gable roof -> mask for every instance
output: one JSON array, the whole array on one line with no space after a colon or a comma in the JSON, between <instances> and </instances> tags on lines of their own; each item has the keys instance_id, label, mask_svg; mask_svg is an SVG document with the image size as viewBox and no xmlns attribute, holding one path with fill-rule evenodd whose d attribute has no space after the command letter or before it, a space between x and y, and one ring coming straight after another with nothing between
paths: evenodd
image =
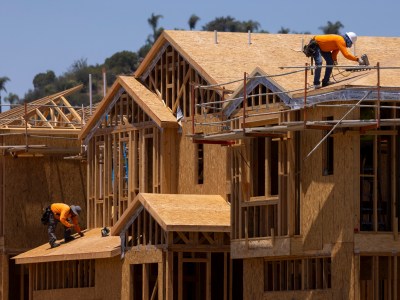
<instances>
[{"instance_id":1,"label":"gable roof","mask_svg":"<svg viewBox=\"0 0 400 300\"><path fill-rule=\"evenodd\" d=\"M179 126L175 118L172 113L154 93L149 90L136 79L132 76L119 76L114 83L98 106L94 114L79 135L79 139L84 139L91 132L95 130L98 123L108 111L110 105L113 105L114 98L120 93L121 89L125 90L134 100L160 128L169 127L177 127Z\"/></svg>"},{"instance_id":2,"label":"gable roof","mask_svg":"<svg viewBox=\"0 0 400 300\"><path fill-rule=\"evenodd\" d=\"M175 31L165 30L157 41L135 73L136 78L142 76L151 65L152 60L157 59L157 53L168 43L178 51L211 84L223 84L228 89L234 90L239 87L244 73L250 73L259 66L267 75L285 74L285 76L274 77L274 81L286 91L295 91L299 89L304 89L305 71L301 68L311 61L301 52L302 45L308 42L312 35L292 34L279 34L251 33L249 44L249 33L217 32L217 43L215 43L215 32L197 31ZM381 67L400 67L400 61L392 59L400 55L400 38L394 37L358 37L356 45L356 55L367 53L372 66L379 62ZM365 70L358 72L348 72L342 69L334 70L338 84L315 91L314 94L325 93L332 88L342 87L377 86L377 70ZM400 77L400 70L381 70L381 87L397 87ZM358 66L355 62L349 61L339 54L339 64L347 66ZM308 85L312 85L313 78L308 71ZM281 69L281 67L295 66L300 68L290 69ZM287 93L292 97L294 93Z\"/></svg>"},{"instance_id":3,"label":"gable roof","mask_svg":"<svg viewBox=\"0 0 400 300\"><path fill-rule=\"evenodd\" d=\"M85 236L82 238L78 237L73 241L56 248L51 249L48 243L35 248L14 257L13 258L17 264L22 264L48 262L70 260L108 258L120 255L121 251L120 248L121 242L119 237L108 236L106 237L101 237L101 228L96 228L85 232Z\"/></svg>"},{"instance_id":4,"label":"gable roof","mask_svg":"<svg viewBox=\"0 0 400 300\"><path fill-rule=\"evenodd\" d=\"M224 232L230 232L230 205L219 195L203 195L181 194L161 194L139 193L128 207L116 224L111 228L111 235L119 235L123 229L126 223L128 223L138 209L142 206L146 209L162 228L166 231L189 231Z\"/></svg>"}]
</instances>

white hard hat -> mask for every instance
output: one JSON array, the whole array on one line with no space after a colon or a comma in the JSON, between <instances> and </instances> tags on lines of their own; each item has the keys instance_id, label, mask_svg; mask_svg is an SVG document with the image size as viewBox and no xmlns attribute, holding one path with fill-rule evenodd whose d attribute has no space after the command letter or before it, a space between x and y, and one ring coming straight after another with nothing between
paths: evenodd
<instances>
[{"instance_id":1,"label":"white hard hat","mask_svg":"<svg viewBox=\"0 0 400 300\"><path fill-rule=\"evenodd\" d=\"M352 43L355 43L357 40L357 35L353 32L346 32L346 35L351 39Z\"/></svg>"}]
</instances>

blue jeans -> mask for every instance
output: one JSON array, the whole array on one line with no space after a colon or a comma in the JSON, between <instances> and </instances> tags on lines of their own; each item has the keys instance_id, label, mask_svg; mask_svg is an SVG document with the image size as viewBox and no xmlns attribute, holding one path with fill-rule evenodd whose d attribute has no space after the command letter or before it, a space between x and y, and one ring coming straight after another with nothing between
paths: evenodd
<instances>
[{"instance_id":1,"label":"blue jeans","mask_svg":"<svg viewBox=\"0 0 400 300\"><path fill-rule=\"evenodd\" d=\"M50 213L49 217L48 228L48 232L49 242L50 246L51 246L56 243L57 238L55 233L57 225L59 222L59 220L54 217L54 213ZM71 239L71 229L68 228L64 226L64 240L67 241L70 237Z\"/></svg>"},{"instance_id":2,"label":"blue jeans","mask_svg":"<svg viewBox=\"0 0 400 300\"><path fill-rule=\"evenodd\" d=\"M321 51L319 47L318 47L313 57L314 59L316 68L314 74L314 85L319 85L320 83L321 72L322 60L322 56L325 60L327 65L328 65L332 66L334 62L332 57L332 53L331 52L327 52ZM332 67L326 67L325 74L323 79L322 82L325 83L329 82L330 77L332 72Z\"/></svg>"}]
</instances>

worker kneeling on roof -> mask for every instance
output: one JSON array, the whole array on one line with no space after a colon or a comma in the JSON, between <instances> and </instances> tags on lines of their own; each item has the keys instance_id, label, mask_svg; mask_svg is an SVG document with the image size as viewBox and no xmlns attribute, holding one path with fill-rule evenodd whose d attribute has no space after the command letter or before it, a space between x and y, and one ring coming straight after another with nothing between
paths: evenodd
<instances>
[{"instance_id":1,"label":"worker kneeling on roof","mask_svg":"<svg viewBox=\"0 0 400 300\"><path fill-rule=\"evenodd\" d=\"M330 34L324 35L318 35L313 38L317 44L315 51L312 55L315 61L316 67L314 75L314 87L319 89L320 85L320 81L322 61L322 56L325 60L327 65L324 77L322 81L322 88L333 83L329 81L332 71L332 66L337 64L337 58L339 51L343 54L346 59L353 61L357 61L361 66L365 62L360 58L351 54L347 49L351 47L355 43L357 39L357 35L353 32L348 32L343 35Z\"/></svg>"},{"instance_id":2,"label":"worker kneeling on roof","mask_svg":"<svg viewBox=\"0 0 400 300\"><path fill-rule=\"evenodd\" d=\"M63 224L64 228L64 239L66 243L74 239L71 235L71 229L73 226L75 230L81 237L84 235L81 231L80 227L78 223L78 217L81 212L81 207L73 205L69 206L63 203L55 203L50 206L51 213L49 214L48 227L49 244L50 244L52 249L61 245L55 241L57 240L55 233L56 227L59 221ZM71 220L72 224L68 222Z\"/></svg>"}]
</instances>

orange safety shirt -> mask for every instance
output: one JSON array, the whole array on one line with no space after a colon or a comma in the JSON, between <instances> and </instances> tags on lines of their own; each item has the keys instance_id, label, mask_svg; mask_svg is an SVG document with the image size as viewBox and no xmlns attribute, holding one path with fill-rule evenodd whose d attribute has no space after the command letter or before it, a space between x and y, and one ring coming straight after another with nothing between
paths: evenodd
<instances>
[{"instance_id":1,"label":"orange safety shirt","mask_svg":"<svg viewBox=\"0 0 400 300\"><path fill-rule=\"evenodd\" d=\"M62 224L68 228L74 227L75 231L79 233L81 232L80 225L79 227L78 220L78 216L72 216L71 210L69 206L63 203L53 203L50 208L56 219L60 221ZM73 223L74 224L70 224L67 220L67 219L71 219Z\"/></svg>"},{"instance_id":2,"label":"orange safety shirt","mask_svg":"<svg viewBox=\"0 0 400 300\"><path fill-rule=\"evenodd\" d=\"M317 42L321 50L321 51L328 52L332 52L332 57L334 61L337 61L337 58L339 51L344 55L344 57L350 60L354 61L358 61L358 57L355 56L350 53L347 49L345 40L342 36L333 34L329 34L325 35L318 35L313 38L317 41Z\"/></svg>"}]
</instances>

